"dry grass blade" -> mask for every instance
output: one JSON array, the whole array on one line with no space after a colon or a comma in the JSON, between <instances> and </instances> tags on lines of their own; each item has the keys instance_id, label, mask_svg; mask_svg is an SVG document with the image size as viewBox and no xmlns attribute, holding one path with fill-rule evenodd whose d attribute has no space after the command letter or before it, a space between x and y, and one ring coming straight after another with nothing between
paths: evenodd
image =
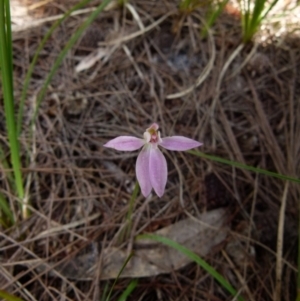
<instances>
[{"instance_id":1,"label":"dry grass blade","mask_svg":"<svg viewBox=\"0 0 300 301\"><path fill-rule=\"evenodd\" d=\"M128 35L124 37L115 39L107 42L103 42L99 43L100 47L102 45L111 45L120 44L126 42L127 42L144 34L149 31L154 29L160 24L172 15L173 15L177 12L175 11L170 11L159 19L143 29Z\"/></svg>"},{"instance_id":2,"label":"dry grass blade","mask_svg":"<svg viewBox=\"0 0 300 301\"><path fill-rule=\"evenodd\" d=\"M224 65L222 69L218 78L218 80L216 88L216 94L212 102L211 109L211 118L213 119L214 117L216 105L219 99L220 94L220 90L222 82L223 82L224 76L230 65L236 57L237 57L244 47L244 44L240 44L232 53Z\"/></svg>"},{"instance_id":3,"label":"dry grass blade","mask_svg":"<svg viewBox=\"0 0 300 301\"><path fill-rule=\"evenodd\" d=\"M144 31L145 29L145 27L140 17L135 8L131 4L127 3L126 3L125 7L129 10L136 21L141 31Z\"/></svg>"},{"instance_id":4,"label":"dry grass blade","mask_svg":"<svg viewBox=\"0 0 300 301\"><path fill-rule=\"evenodd\" d=\"M183 91L176 93L167 95L166 98L168 99L172 99L184 97L186 95L192 92L192 91L203 83L210 73L213 67L215 61L216 55L215 42L212 33L210 29L207 29L207 31L210 43L211 51L211 56L209 61L207 65L197 79L194 85L191 86ZM200 18L200 20L204 26L207 26L202 18Z\"/></svg>"},{"instance_id":5,"label":"dry grass blade","mask_svg":"<svg viewBox=\"0 0 300 301\"><path fill-rule=\"evenodd\" d=\"M238 279L241 284L242 285L240 289L241 293L242 293L244 289L247 294L249 299L249 300L254 301L256 301L255 300L246 282L244 277L243 277L239 271L234 265L234 264L225 251L222 251L222 253L226 260L229 264L232 269L236 275Z\"/></svg>"},{"instance_id":6,"label":"dry grass blade","mask_svg":"<svg viewBox=\"0 0 300 301\"><path fill-rule=\"evenodd\" d=\"M289 182L286 182L283 193L280 210L279 217L278 225L277 244L276 268L276 285L274 291L274 301L278 301L281 299L282 281L282 270L283 264L282 260L283 252L284 227L285 221L285 215L287 199L288 192L289 186Z\"/></svg>"},{"instance_id":7,"label":"dry grass blade","mask_svg":"<svg viewBox=\"0 0 300 301\"><path fill-rule=\"evenodd\" d=\"M21 32L31 29L35 27L38 27L46 23L55 21L61 19L64 15L65 14L60 14L58 15L52 16L40 19L35 20L31 20L28 22L24 24L20 25L16 25L12 24L12 32L14 33ZM71 14L71 16L75 16L89 13L95 10L97 8L91 7L93 8L88 8L82 9L75 11ZM55 0L50 0L53 1Z\"/></svg>"}]
</instances>

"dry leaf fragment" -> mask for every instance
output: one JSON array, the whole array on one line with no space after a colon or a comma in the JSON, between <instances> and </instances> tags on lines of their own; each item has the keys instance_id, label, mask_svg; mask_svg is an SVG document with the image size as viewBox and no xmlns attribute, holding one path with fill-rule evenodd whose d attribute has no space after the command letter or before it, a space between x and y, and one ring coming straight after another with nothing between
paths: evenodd
<instances>
[{"instance_id":1,"label":"dry leaf fragment","mask_svg":"<svg viewBox=\"0 0 300 301\"><path fill-rule=\"evenodd\" d=\"M205 256L211 252L214 247L224 241L228 232L228 227L226 227L226 220L227 218L225 209L220 208L202 214L199 219L193 218L189 218L159 230L154 233L161 235L173 240L188 248L200 256ZM158 243L148 240L138 241L134 244L134 254L130 261L130 264L125 267L121 277L148 277L170 272L176 270L185 266L192 261L181 253L174 249ZM55 270L69 279L82 280L92 280L95 276L98 258L92 251L88 253L74 258L60 265L56 265ZM116 278L122 267L128 255L126 250L121 250L117 248L108 248L103 250L102 259L103 257L102 269L100 279L112 279ZM39 267L40 272L44 269L42 263ZM50 274L55 275L55 271Z\"/></svg>"},{"instance_id":2,"label":"dry leaf fragment","mask_svg":"<svg viewBox=\"0 0 300 301\"><path fill-rule=\"evenodd\" d=\"M81 61L75 68L76 73L78 73L82 71L90 68L98 61L102 59L106 56L107 56L108 52L106 48L99 48L95 51L94 51L90 54L81 60Z\"/></svg>"}]
</instances>

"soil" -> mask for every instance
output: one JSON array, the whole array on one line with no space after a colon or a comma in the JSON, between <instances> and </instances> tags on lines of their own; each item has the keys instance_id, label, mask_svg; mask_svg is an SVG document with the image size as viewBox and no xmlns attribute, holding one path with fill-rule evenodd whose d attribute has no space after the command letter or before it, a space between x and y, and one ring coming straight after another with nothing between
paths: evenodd
<instances>
[{"instance_id":1,"label":"soil","mask_svg":"<svg viewBox=\"0 0 300 301\"><path fill-rule=\"evenodd\" d=\"M39 92L48 73L66 42L86 18L85 14L69 18L55 31L42 50L34 70L25 104L24 119L20 141L26 192L30 199L30 217L23 220L7 175L1 174L1 192L12 204L18 224L1 226L0 241L0 287L6 291L27 300L104 300L105 294L113 286L113 280L101 280L101 250L109 246L127 249L129 242L116 240L120 229L126 221L129 203L136 182L135 167L137 152L119 152L102 147L108 140L121 135L132 135L140 137L153 122L159 123L162 136L181 135L203 142L201 152L297 178L300 172L300 39L294 32L279 37L270 35L262 42L255 42L242 46L239 15L228 10L220 16L206 38L202 38L200 33L207 8L202 6L187 14L179 13L174 1L129 1L140 17L140 26L130 10L124 7L111 9L101 13L68 54L52 80L39 109L33 132L30 125ZM228 280L248 300L295 300L296 292L298 203L300 194L298 184L223 164L189 153L165 151L169 174L165 195L160 199L153 193L145 206L145 199L140 193L134 202L133 220L135 227L131 235L155 231L185 218L187 212L197 217L200 213L222 207L228 209L230 233L224 242L212 250L204 259ZM157 276L138 279L138 285L127 300L232 300L232 296L221 287L214 278L193 263L179 270ZM53 23L47 22L39 26L14 35L14 84L17 109L27 70L40 41ZM100 257L94 280L83 281L77 274L71 279L63 275L50 273L57 265L61 265L80 254ZM276 255L279 249L277 235L280 222L279 214L282 202L286 202L282 252L281 299L276 294ZM52 0L31 14L45 17L63 13L72 3L63 4ZM102 55L93 65L78 73L75 68L87 55L94 55L100 48ZM117 300L133 279L127 278L116 281L110 300ZM9 152L2 107L0 112L1 145L8 160ZM164 20L149 30L142 31L141 25L147 28L165 16ZM48 269L40 270L36 261L50 264ZM225 71L224 67L238 47L241 47ZM55 226L60 231L50 232ZM188 94L183 92L192 86Z\"/></svg>"}]
</instances>

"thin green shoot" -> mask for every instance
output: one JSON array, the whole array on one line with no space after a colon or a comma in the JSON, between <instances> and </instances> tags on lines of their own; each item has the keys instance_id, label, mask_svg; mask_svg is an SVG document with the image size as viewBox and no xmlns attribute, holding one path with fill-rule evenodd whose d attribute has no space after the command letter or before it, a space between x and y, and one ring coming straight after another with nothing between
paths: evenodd
<instances>
[{"instance_id":1,"label":"thin green shoot","mask_svg":"<svg viewBox=\"0 0 300 301\"><path fill-rule=\"evenodd\" d=\"M28 90L33 71L37 61L40 53L44 47L48 39L49 39L56 28L75 11L79 9L87 4L93 0L83 0L74 6L63 15L63 17L55 22L48 31L43 38L35 52L34 56L26 74L21 96L18 114L17 125L17 130L18 136L19 136L21 132L23 116L25 100L27 95Z\"/></svg>"},{"instance_id":2,"label":"thin green shoot","mask_svg":"<svg viewBox=\"0 0 300 301\"><path fill-rule=\"evenodd\" d=\"M128 263L132 257L133 255L133 253L131 253L127 258L124 263L115 280L114 281L109 293L106 299L106 301L109 301L113 290L120 276Z\"/></svg>"},{"instance_id":3,"label":"thin green shoot","mask_svg":"<svg viewBox=\"0 0 300 301\"><path fill-rule=\"evenodd\" d=\"M219 16L222 12L229 0L225 0L221 1L218 1L216 6L214 3L211 3L208 14L207 19L207 28L206 26L202 28L201 35L202 38L204 38L207 36L207 32L208 28L210 28L214 25L215 21Z\"/></svg>"},{"instance_id":4,"label":"thin green shoot","mask_svg":"<svg viewBox=\"0 0 300 301\"><path fill-rule=\"evenodd\" d=\"M300 183L300 179L289 176L288 176L273 172L263 169L251 166L234 161L232 161L215 156L206 154L198 151L188 151L188 153L217 162L235 167L246 170L276 178L289 181L291 182Z\"/></svg>"},{"instance_id":5,"label":"thin green shoot","mask_svg":"<svg viewBox=\"0 0 300 301\"><path fill-rule=\"evenodd\" d=\"M190 8L194 6L197 1L193 0L181 0L179 5L179 9L182 11L186 11L190 10Z\"/></svg>"},{"instance_id":6,"label":"thin green shoot","mask_svg":"<svg viewBox=\"0 0 300 301\"><path fill-rule=\"evenodd\" d=\"M9 226L14 224L15 222L13 214L11 210L8 202L2 193L0 191L0 223L1 223L3 227L8 228Z\"/></svg>"},{"instance_id":7,"label":"thin green shoot","mask_svg":"<svg viewBox=\"0 0 300 301\"><path fill-rule=\"evenodd\" d=\"M15 221L13 213L9 205L9 203L5 197L1 192L0 195L0 224L5 228L7 228L15 223ZM3 149L2 149L0 145L0 161L2 165L2 170L5 171L5 175L8 181L9 185L12 190L12 191L16 191L15 183L13 174L11 173L9 164L6 159Z\"/></svg>"},{"instance_id":8,"label":"thin green shoot","mask_svg":"<svg viewBox=\"0 0 300 301\"><path fill-rule=\"evenodd\" d=\"M181 0L179 4L179 10L184 13L189 13L193 11L198 7L213 2L210 0L205 1L197 0Z\"/></svg>"},{"instance_id":9,"label":"thin green shoot","mask_svg":"<svg viewBox=\"0 0 300 301\"><path fill-rule=\"evenodd\" d=\"M118 0L118 5L122 7L126 5L129 1L130 0Z\"/></svg>"},{"instance_id":10,"label":"thin green shoot","mask_svg":"<svg viewBox=\"0 0 300 301\"><path fill-rule=\"evenodd\" d=\"M136 182L135 186L130 199L128 212L127 213L126 220L126 224L122 231L121 230L120 234L118 238L118 242L119 244L126 241L130 236L132 228L132 215L134 207L134 204L138 194L139 190L139 184Z\"/></svg>"},{"instance_id":11,"label":"thin green shoot","mask_svg":"<svg viewBox=\"0 0 300 301\"><path fill-rule=\"evenodd\" d=\"M18 136L16 130L14 111L13 82L12 50L11 29L10 6L9 0L0 1L0 55L1 73L4 102L5 114L6 127L8 134L9 143L12 167L13 167L14 180L16 188L16 191L20 200L23 201L24 197L24 190L21 169L21 165ZM28 213L26 204L22 204L22 214L23 218L27 218Z\"/></svg>"},{"instance_id":12,"label":"thin green shoot","mask_svg":"<svg viewBox=\"0 0 300 301\"><path fill-rule=\"evenodd\" d=\"M0 147L0 161L2 165L2 167L5 172L6 177L9 183L9 184L13 191L16 191L14 177L8 162L6 158L5 154L1 146Z\"/></svg>"},{"instance_id":13,"label":"thin green shoot","mask_svg":"<svg viewBox=\"0 0 300 301\"><path fill-rule=\"evenodd\" d=\"M241 0L239 1L242 14L242 26L243 38L243 42L246 43L250 42L255 34L259 28L262 22L270 11L279 0L274 0L270 3L266 0ZM252 6L253 3L253 8Z\"/></svg>"},{"instance_id":14,"label":"thin green shoot","mask_svg":"<svg viewBox=\"0 0 300 301\"><path fill-rule=\"evenodd\" d=\"M109 282L106 282L103 290L101 293L101 301L106 301L107 299L107 295L109 287Z\"/></svg>"},{"instance_id":15,"label":"thin green shoot","mask_svg":"<svg viewBox=\"0 0 300 301\"><path fill-rule=\"evenodd\" d=\"M128 297L129 297L132 292L136 287L138 283L138 281L139 280L135 279L131 281L125 290L118 299L118 301L126 301Z\"/></svg>"},{"instance_id":16,"label":"thin green shoot","mask_svg":"<svg viewBox=\"0 0 300 301\"><path fill-rule=\"evenodd\" d=\"M12 47L12 42L11 23L10 5L10 1L9 0L5 0L4 2L5 7L6 25L6 31L7 43L6 45L8 54L7 58L9 66L11 66L11 70L10 68L11 76L10 74L9 78L11 81L11 87L13 87L13 65L12 52L13 54Z\"/></svg>"},{"instance_id":17,"label":"thin green shoot","mask_svg":"<svg viewBox=\"0 0 300 301\"><path fill-rule=\"evenodd\" d=\"M230 283L210 265L196 254L185 247L181 245L176 242L165 237L153 234L144 234L142 235L137 236L138 241L139 240L144 239L150 239L164 244L175 249L185 255L189 258L195 262L207 272L215 279L234 297L239 301L244 301L244 299L240 296L239 296L237 291L232 287Z\"/></svg>"},{"instance_id":18,"label":"thin green shoot","mask_svg":"<svg viewBox=\"0 0 300 301\"><path fill-rule=\"evenodd\" d=\"M0 290L0 297L4 299L2 300L11 301L23 301L23 299L21 299L10 294L2 290Z\"/></svg>"},{"instance_id":19,"label":"thin green shoot","mask_svg":"<svg viewBox=\"0 0 300 301\"><path fill-rule=\"evenodd\" d=\"M31 126L34 124L37 116L38 110L45 95L49 84L68 52L74 45L83 33L104 9L110 2L112 0L104 0L90 15L70 38L63 49L59 54L52 67L48 74L48 75L42 87L40 92L37 97L37 103L31 122Z\"/></svg>"}]
</instances>

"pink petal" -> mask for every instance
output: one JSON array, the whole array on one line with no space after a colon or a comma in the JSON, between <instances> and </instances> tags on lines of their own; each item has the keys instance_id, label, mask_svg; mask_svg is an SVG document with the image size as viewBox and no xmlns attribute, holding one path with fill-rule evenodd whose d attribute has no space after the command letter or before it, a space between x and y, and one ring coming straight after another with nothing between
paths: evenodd
<instances>
[{"instance_id":1,"label":"pink petal","mask_svg":"<svg viewBox=\"0 0 300 301\"><path fill-rule=\"evenodd\" d=\"M173 137L168 137L162 138L162 142L158 144L165 148L169 150L182 151L188 150L193 148L198 147L202 145L203 144L195 140L181 136L171 136Z\"/></svg>"},{"instance_id":2,"label":"pink petal","mask_svg":"<svg viewBox=\"0 0 300 301\"><path fill-rule=\"evenodd\" d=\"M164 192L167 180L167 163L165 158L161 151L157 148L152 147L150 151L150 166L149 170L150 174L150 178L151 184L157 195L160 197L164 194Z\"/></svg>"},{"instance_id":3,"label":"pink petal","mask_svg":"<svg viewBox=\"0 0 300 301\"><path fill-rule=\"evenodd\" d=\"M146 142L142 139L136 137L128 136L120 136L118 137L113 139L104 144L105 147L113 148L117 150L126 151L133 151L138 149L142 147L145 143Z\"/></svg>"},{"instance_id":4,"label":"pink petal","mask_svg":"<svg viewBox=\"0 0 300 301\"><path fill-rule=\"evenodd\" d=\"M150 148L147 144L139 154L137 159L136 166L136 174L142 194L146 197L151 193L152 187L149 174L150 156Z\"/></svg>"}]
</instances>

